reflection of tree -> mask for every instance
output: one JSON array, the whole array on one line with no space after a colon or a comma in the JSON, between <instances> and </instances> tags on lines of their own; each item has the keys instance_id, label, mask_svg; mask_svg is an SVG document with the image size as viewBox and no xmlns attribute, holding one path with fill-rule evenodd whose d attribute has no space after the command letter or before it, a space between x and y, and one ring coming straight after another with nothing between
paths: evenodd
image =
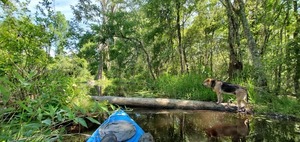
<instances>
[{"instance_id":1,"label":"reflection of tree","mask_svg":"<svg viewBox=\"0 0 300 142\"><path fill-rule=\"evenodd\" d=\"M150 132L153 136L156 142L175 142L198 141L209 141L205 130L209 129L213 129L218 127L217 131L219 135L223 132L224 137L218 138L218 140L225 141L241 141L245 140L250 141L278 141L282 142L291 141L295 141L300 140L300 136L295 134L294 131L296 122L289 122L283 121L273 122L265 120L251 119L250 126L250 133L243 121L247 118L240 119L237 115L233 113L229 113L209 111L192 111L188 113L184 113L181 111L175 113L155 114L153 113L134 115L132 117L146 132ZM224 133L224 129L231 130L228 132ZM226 133L231 135L226 136Z\"/></svg>"},{"instance_id":2,"label":"reflection of tree","mask_svg":"<svg viewBox=\"0 0 300 142\"><path fill-rule=\"evenodd\" d=\"M211 128L207 128L206 127L205 132L208 137L210 141L215 141L221 138L230 138L232 142L237 142L242 141L242 142L246 141L246 137L249 133L249 119L238 119L234 125L234 123L228 124L224 123L212 126Z\"/></svg>"},{"instance_id":3,"label":"reflection of tree","mask_svg":"<svg viewBox=\"0 0 300 142\"><path fill-rule=\"evenodd\" d=\"M252 130L251 133L251 137L249 137L250 141L278 141L282 142L295 141L300 140L300 136L298 135L294 132L296 122L278 121L262 120L258 120L258 119L253 121L253 126L251 126Z\"/></svg>"},{"instance_id":4,"label":"reflection of tree","mask_svg":"<svg viewBox=\"0 0 300 142\"><path fill-rule=\"evenodd\" d=\"M154 137L156 142L177 141L182 141L183 134L184 136L184 131L181 130L184 126L184 120L181 118L185 115L179 114L147 114L147 117L146 115L142 115L139 117L132 116L134 117L132 117L146 132L150 132L153 136Z\"/></svg>"},{"instance_id":5,"label":"reflection of tree","mask_svg":"<svg viewBox=\"0 0 300 142\"><path fill-rule=\"evenodd\" d=\"M209 127L209 125L215 125L216 123L225 122L233 122L232 115L228 115L227 113L214 112L208 111L204 111L200 113L179 113L157 114L153 114L141 115L138 117L133 116L132 118L147 132L151 133L157 142L164 141L162 142L171 141L197 141L206 139L205 133L203 132L204 128ZM224 118L227 118L226 121L224 121Z\"/></svg>"}]
</instances>

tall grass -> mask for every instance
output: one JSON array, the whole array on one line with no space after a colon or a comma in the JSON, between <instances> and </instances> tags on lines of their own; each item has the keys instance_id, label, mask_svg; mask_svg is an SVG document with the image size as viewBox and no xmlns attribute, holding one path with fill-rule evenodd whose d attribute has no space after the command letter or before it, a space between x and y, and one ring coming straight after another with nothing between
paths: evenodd
<instances>
[{"instance_id":1,"label":"tall grass","mask_svg":"<svg viewBox=\"0 0 300 142\"><path fill-rule=\"evenodd\" d=\"M173 75L166 74L161 76L155 81L155 89L157 94L158 92L158 96L171 98L184 99L200 100L205 101L216 101L216 96L212 91L212 90L203 86L202 84L205 79L205 76L202 76L198 74L193 74Z\"/></svg>"},{"instance_id":2,"label":"tall grass","mask_svg":"<svg viewBox=\"0 0 300 142\"><path fill-rule=\"evenodd\" d=\"M141 76L137 77L132 77L128 79L117 79L113 82L114 86L110 88L112 90L105 90L109 92L108 94L114 94L118 95L123 94L123 96L153 97L161 97L179 99L184 99L206 101L217 101L217 97L211 88L207 88L201 84L206 78L207 74L203 74L189 73L191 74L176 75L164 74L159 76L156 80L146 79ZM284 96L277 96L255 85L255 81L249 77L237 77L229 82L234 84L238 84L246 88L247 88L248 94L249 104L253 107L255 112L264 113L271 113L292 114L296 116L300 116L300 112L296 111L300 109L299 100L290 97ZM236 99L235 95L231 95L223 94L224 102L226 102L230 99L235 101ZM224 81L228 82L226 79Z\"/></svg>"},{"instance_id":3,"label":"tall grass","mask_svg":"<svg viewBox=\"0 0 300 142\"><path fill-rule=\"evenodd\" d=\"M255 86L254 80L252 79L248 79L248 80L244 82L240 82L240 84L241 84L247 88L249 97L249 101L250 105L254 107L254 110L258 113L264 113L262 114L273 113L284 114L293 115L299 117L300 117L300 112L298 111L300 108L299 101L300 100L296 98L291 96L285 95L275 95L275 93L269 92L268 91L263 89L258 86ZM239 81L241 80L237 80L235 81Z\"/></svg>"}]
</instances>

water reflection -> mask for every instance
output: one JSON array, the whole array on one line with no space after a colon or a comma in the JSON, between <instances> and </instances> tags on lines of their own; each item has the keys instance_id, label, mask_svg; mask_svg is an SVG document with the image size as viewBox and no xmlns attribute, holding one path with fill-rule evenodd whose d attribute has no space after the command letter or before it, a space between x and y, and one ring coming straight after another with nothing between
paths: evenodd
<instances>
[{"instance_id":1,"label":"water reflection","mask_svg":"<svg viewBox=\"0 0 300 142\"><path fill-rule=\"evenodd\" d=\"M150 132L154 137L156 142L185 142L218 141L251 141L255 142L264 141L280 142L295 141L300 141L300 134L295 131L295 130L300 123L284 121L273 121L265 119L239 115L234 113L219 112L213 111L198 111L168 110L170 111L162 110L144 110L136 109L129 114L146 132Z\"/></svg>"},{"instance_id":2,"label":"water reflection","mask_svg":"<svg viewBox=\"0 0 300 142\"><path fill-rule=\"evenodd\" d=\"M222 123L214 126L210 128L207 128L206 127L205 132L209 139L209 141L216 141L220 138L227 137L232 138L230 139L234 142L237 142L242 141L242 142L246 141L246 137L249 133L249 119L241 119L236 121L238 122L235 124L226 124Z\"/></svg>"}]
</instances>

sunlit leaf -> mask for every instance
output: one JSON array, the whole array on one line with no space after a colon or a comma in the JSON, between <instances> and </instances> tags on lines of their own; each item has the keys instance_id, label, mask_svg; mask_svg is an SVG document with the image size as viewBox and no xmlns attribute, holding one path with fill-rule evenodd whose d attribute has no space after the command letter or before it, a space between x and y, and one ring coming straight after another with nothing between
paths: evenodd
<instances>
[{"instance_id":1,"label":"sunlit leaf","mask_svg":"<svg viewBox=\"0 0 300 142\"><path fill-rule=\"evenodd\" d=\"M48 118L48 119L43 120L42 123L47 125L50 126L52 122L51 119Z\"/></svg>"},{"instance_id":2,"label":"sunlit leaf","mask_svg":"<svg viewBox=\"0 0 300 142\"><path fill-rule=\"evenodd\" d=\"M100 124L100 122L95 119L91 117L87 117L87 119L94 123L101 125Z\"/></svg>"},{"instance_id":3,"label":"sunlit leaf","mask_svg":"<svg viewBox=\"0 0 300 142\"><path fill-rule=\"evenodd\" d=\"M108 112L108 108L105 106L100 106L102 112L103 111Z\"/></svg>"}]
</instances>

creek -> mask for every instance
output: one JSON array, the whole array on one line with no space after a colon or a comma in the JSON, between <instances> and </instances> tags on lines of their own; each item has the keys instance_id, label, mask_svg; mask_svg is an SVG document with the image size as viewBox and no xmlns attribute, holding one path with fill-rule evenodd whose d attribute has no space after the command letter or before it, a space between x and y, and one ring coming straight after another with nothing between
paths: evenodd
<instances>
[{"instance_id":1,"label":"creek","mask_svg":"<svg viewBox=\"0 0 300 142\"><path fill-rule=\"evenodd\" d=\"M264 116L255 116L233 113L202 110L172 110L150 109L145 109L137 108L127 112L131 117L134 120L144 129L144 131L152 134L156 142L190 142L229 141L238 142L243 141L252 142L295 142L300 141L300 122L285 120L272 119ZM95 129L87 133L92 133Z\"/></svg>"}]
</instances>

